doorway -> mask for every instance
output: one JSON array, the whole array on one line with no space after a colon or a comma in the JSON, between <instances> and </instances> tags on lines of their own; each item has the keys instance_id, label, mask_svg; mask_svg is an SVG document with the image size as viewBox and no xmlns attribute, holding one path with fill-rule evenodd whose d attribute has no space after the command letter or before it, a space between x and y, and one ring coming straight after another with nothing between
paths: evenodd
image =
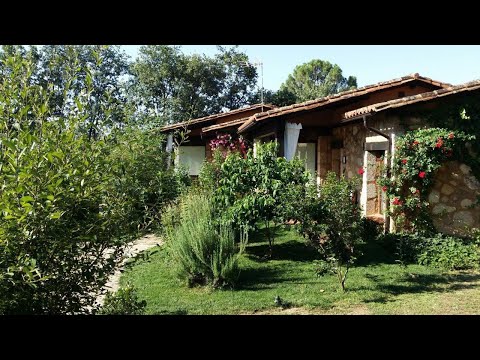
<instances>
[{"instance_id":1,"label":"doorway","mask_svg":"<svg viewBox=\"0 0 480 360\"><path fill-rule=\"evenodd\" d=\"M374 151L367 151L367 200L366 213L367 217L380 221L384 221L385 200L385 196L380 185L377 184L377 181L381 176L384 165L384 160L385 150L376 150Z\"/></svg>"}]
</instances>

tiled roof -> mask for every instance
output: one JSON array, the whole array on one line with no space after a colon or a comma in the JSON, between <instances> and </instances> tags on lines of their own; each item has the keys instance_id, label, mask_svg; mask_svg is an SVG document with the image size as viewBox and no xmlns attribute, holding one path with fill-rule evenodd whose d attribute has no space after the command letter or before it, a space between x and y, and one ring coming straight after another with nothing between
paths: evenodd
<instances>
[{"instance_id":1,"label":"tiled roof","mask_svg":"<svg viewBox=\"0 0 480 360\"><path fill-rule=\"evenodd\" d=\"M250 117L245 117L243 118L234 120L223 123L217 124L202 128L202 133L204 133L217 130L231 127L236 126L238 126L244 123Z\"/></svg>"},{"instance_id":2,"label":"tiled roof","mask_svg":"<svg viewBox=\"0 0 480 360\"><path fill-rule=\"evenodd\" d=\"M224 117L251 110L262 108L262 106L271 109L275 107L270 104L255 104L248 107L237 109L223 113L219 113L204 117L189 120L179 123L164 126L159 130L162 132L171 130L184 127L190 125L204 122Z\"/></svg>"},{"instance_id":3,"label":"tiled roof","mask_svg":"<svg viewBox=\"0 0 480 360\"><path fill-rule=\"evenodd\" d=\"M363 95L383 89L401 85L413 81L420 81L443 88L451 87L453 85L433 80L429 78L421 76L417 73L399 78L371 85L369 85L356 89L345 91L340 93L317 99L282 107L273 109L268 111L252 115L243 125L239 127L238 131L242 132L250 127L256 122L264 120L271 117L274 117L296 112L310 110L339 101Z\"/></svg>"},{"instance_id":4,"label":"tiled roof","mask_svg":"<svg viewBox=\"0 0 480 360\"><path fill-rule=\"evenodd\" d=\"M344 121L352 120L357 117L386 110L389 109L396 108L421 102L431 101L435 99L460 93L480 89L480 80L474 81L459 85L441 89L430 92L415 95L392 100L367 106L344 113Z\"/></svg>"}]
</instances>

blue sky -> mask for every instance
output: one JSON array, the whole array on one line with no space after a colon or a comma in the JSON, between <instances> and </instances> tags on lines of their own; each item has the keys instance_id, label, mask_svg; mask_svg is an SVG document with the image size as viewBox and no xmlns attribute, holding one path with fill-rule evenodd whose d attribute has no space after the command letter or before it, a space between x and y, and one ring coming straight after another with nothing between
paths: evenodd
<instances>
[{"instance_id":1,"label":"blue sky","mask_svg":"<svg viewBox=\"0 0 480 360\"><path fill-rule=\"evenodd\" d=\"M247 54L252 62L257 61L263 62L263 74L264 88L277 91L281 84L293 70L295 66L314 59L322 59L339 65L343 71L344 76L352 75L357 77L358 86L363 86L399 77L417 72L421 75L437 80L454 84L459 84L473 80L480 79L480 45L475 45L240 45L239 49ZM211 55L217 53L215 45L182 45L182 51L187 54L196 53ZM134 59L138 53L139 45L125 45L121 47Z\"/></svg>"}]
</instances>

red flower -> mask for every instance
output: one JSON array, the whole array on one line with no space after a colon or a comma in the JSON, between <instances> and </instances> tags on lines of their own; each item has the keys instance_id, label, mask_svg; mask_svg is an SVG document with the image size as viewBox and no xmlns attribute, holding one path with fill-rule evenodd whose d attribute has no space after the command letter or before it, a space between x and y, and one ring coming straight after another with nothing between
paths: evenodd
<instances>
[{"instance_id":1,"label":"red flower","mask_svg":"<svg viewBox=\"0 0 480 360\"><path fill-rule=\"evenodd\" d=\"M407 163L407 159L402 159L402 163L405 164Z\"/></svg>"},{"instance_id":2,"label":"red flower","mask_svg":"<svg viewBox=\"0 0 480 360\"><path fill-rule=\"evenodd\" d=\"M454 137L454 133L453 132L449 134L448 137L449 139L453 139Z\"/></svg>"},{"instance_id":3,"label":"red flower","mask_svg":"<svg viewBox=\"0 0 480 360\"><path fill-rule=\"evenodd\" d=\"M400 205L398 206L402 205L402 201L400 200L396 197L395 197L393 201L393 205Z\"/></svg>"},{"instance_id":4,"label":"red flower","mask_svg":"<svg viewBox=\"0 0 480 360\"><path fill-rule=\"evenodd\" d=\"M359 168L358 170L358 174L361 175L363 175L365 171L364 170L363 168Z\"/></svg>"},{"instance_id":5,"label":"red flower","mask_svg":"<svg viewBox=\"0 0 480 360\"><path fill-rule=\"evenodd\" d=\"M418 145L419 143L416 139L413 143L413 145Z\"/></svg>"},{"instance_id":6,"label":"red flower","mask_svg":"<svg viewBox=\"0 0 480 360\"><path fill-rule=\"evenodd\" d=\"M419 175L420 178L424 178L426 174L426 172L422 171L420 171L418 175Z\"/></svg>"},{"instance_id":7,"label":"red flower","mask_svg":"<svg viewBox=\"0 0 480 360\"><path fill-rule=\"evenodd\" d=\"M437 148L439 148L443 146L443 140L442 138L438 138L437 142L435 146Z\"/></svg>"},{"instance_id":8,"label":"red flower","mask_svg":"<svg viewBox=\"0 0 480 360\"><path fill-rule=\"evenodd\" d=\"M383 186L382 189L383 192L386 192L388 188L387 186Z\"/></svg>"}]
</instances>

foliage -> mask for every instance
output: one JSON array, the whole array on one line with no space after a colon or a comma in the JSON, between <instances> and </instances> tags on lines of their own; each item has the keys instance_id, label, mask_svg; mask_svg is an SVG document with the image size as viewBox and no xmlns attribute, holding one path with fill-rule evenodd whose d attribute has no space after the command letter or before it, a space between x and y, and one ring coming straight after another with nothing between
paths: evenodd
<instances>
[{"instance_id":1,"label":"foliage","mask_svg":"<svg viewBox=\"0 0 480 360\"><path fill-rule=\"evenodd\" d=\"M3 313L86 313L122 254L124 241L133 233L129 227L127 202L124 194L116 192L115 179L111 164L106 160L112 147L104 140L90 141L80 129L84 120L88 116L83 105L89 101L92 87L87 87L81 96L73 98L79 107L64 118L54 117L49 106L50 93L40 86L33 83L34 65L29 59L15 55L4 59L2 64L5 74L0 80L0 139L1 143L0 164L0 208L1 212L0 233L0 302Z\"/></svg>"},{"instance_id":2,"label":"foliage","mask_svg":"<svg viewBox=\"0 0 480 360\"><path fill-rule=\"evenodd\" d=\"M387 233L380 236L378 241L383 244L388 252L394 255L396 262L404 266L413 263L417 263L418 257L424 249L426 244L425 237L423 236L413 234Z\"/></svg>"},{"instance_id":3,"label":"foliage","mask_svg":"<svg viewBox=\"0 0 480 360\"><path fill-rule=\"evenodd\" d=\"M38 49L33 45L27 50L20 46L3 46L0 58L16 54L31 61L32 73L28 80L31 85L39 85L49 93L48 106L52 112L58 115L67 116L78 109L78 98L84 95L84 89L90 88L89 97L81 102L82 110L86 116L82 119L79 128L91 137L98 138L102 132L110 132L112 128L123 127L130 112L130 108L126 104L126 95L124 87L124 79L128 72L127 56L118 46L98 45L46 45ZM2 72L0 67L0 77Z\"/></svg>"},{"instance_id":4,"label":"foliage","mask_svg":"<svg viewBox=\"0 0 480 360\"><path fill-rule=\"evenodd\" d=\"M289 105L294 104L297 100L294 94L285 88L282 88L277 91L273 91L268 89L264 89L263 94L265 104L272 104L280 107ZM260 89L255 93L251 97L250 103L261 103L261 91Z\"/></svg>"},{"instance_id":5,"label":"foliage","mask_svg":"<svg viewBox=\"0 0 480 360\"><path fill-rule=\"evenodd\" d=\"M356 77L350 76L346 79L342 74L342 69L336 64L331 64L330 62L316 59L295 67L293 72L281 86L279 91L282 97L287 99L293 94L296 103L323 97L340 92L357 88L357 82Z\"/></svg>"},{"instance_id":6,"label":"foliage","mask_svg":"<svg viewBox=\"0 0 480 360\"><path fill-rule=\"evenodd\" d=\"M223 152L216 149L212 151L212 159L205 159L200 170L199 179L199 183L203 189L207 189L213 193L215 189L219 186L221 175L221 167L225 159Z\"/></svg>"},{"instance_id":7,"label":"foliage","mask_svg":"<svg viewBox=\"0 0 480 360\"><path fill-rule=\"evenodd\" d=\"M457 159L463 160L466 150L465 144L476 138L459 131L437 128L430 128L408 132L401 137L397 138L395 155L392 167L393 177L389 179L385 176L377 182L387 194L393 208L391 212L395 220L397 227L407 232L434 233L434 228L429 214L427 196L430 189L433 184L433 178L437 169L446 161Z\"/></svg>"},{"instance_id":8,"label":"foliage","mask_svg":"<svg viewBox=\"0 0 480 360\"><path fill-rule=\"evenodd\" d=\"M364 239L364 229L368 229L362 219L359 207L352 200L352 195L357 185L358 179L347 179L342 176L339 180L334 172L329 172L320 188L318 197L315 186L307 192L308 196L305 199L304 207L300 211L300 217L299 231L313 245L318 249L324 261L320 263L320 273L325 273L325 264L329 264L330 268L337 276L343 291L345 289L345 283L349 269L358 257L358 246Z\"/></svg>"},{"instance_id":9,"label":"foliage","mask_svg":"<svg viewBox=\"0 0 480 360\"><path fill-rule=\"evenodd\" d=\"M240 157L237 153L232 153L227 156L220 169L218 186L215 190L215 202L226 210L223 213L225 218L233 223L237 229L243 226L255 228L260 221L266 225L268 238L270 243L270 253L272 249L273 239L269 231L270 222L281 223L288 220L289 208L286 200L294 189L303 188L309 179L309 175L300 159L288 161L284 158L277 156L277 143L258 144L255 157L250 149L245 158Z\"/></svg>"},{"instance_id":10,"label":"foliage","mask_svg":"<svg viewBox=\"0 0 480 360\"><path fill-rule=\"evenodd\" d=\"M478 268L480 264L480 248L472 242L449 236L438 235L429 239L425 247L418 257L418 263L422 265L432 266L450 270L454 270L474 268Z\"/></svg>"},{"instance_id":11,"label":"foliage","mask_svg":"<svg viewBox=\"0 0 480 360\"><path fill-rule=\"evenodd\" d=\"M215 221L217 213L210 195L193 188L192 192L187 193L179 199L178 205L172 207L164 216L163 222L168 249L172 259L177 268L180 277L187 280L189 286L197 284L211 284L215 288L234 284L239 275L238 258L245 248L246 239L242 235L238 247L235 240L234 230L229 222L223 222L219 224Z\"/></svg>"},{"instance_id":12,"label":"foliage","mask_svg":"<svg viewBox=\"0 0 480 360\"><path fill-rule=\"evenodd\" d=\"M138 226L139 230L150 230L159 224L162 209L168 203L175 199L190 182L188 174L180 168L176 169L168 165L169 154L162 150L163 144L163 137L155 132L132 128L119 135L115 138L115 147L106 160L112 164L118 164L115 182L118 192L125 195L129 206L129 222L134 226Z\"/></svg>"},{"instance_id":13,"label":"foliage","mask_svg":"<svg viewBox=\"0 0 480 360\"><path fill-rule=\"evenodd\" d=\"M469 96L463 96L454 98L447 102L440 104L436 109L432 109L421 111L420 114L414 114L417 116L424 117L428 123L435 127L444 128L462 132L466 134L475 136L477 140L480 136L480 100L478 94L472 94ZM473 174L480 179L480 160L478 154L480 154L480 141L473 141L466 144L467 151L462 154L464 160L472 169Z\"/></svg>"},{"instance_id":14,"label":"foliage","mask_svg":"<svg viewBox=\"0 0 480 360\"><path fill-rule=\"evenodd\" d=\"M128 284L124 287L119 288L117 292L113 293L109 292L107 293L102 307L97 314L101 315L143 315L147 304L145 300L139 300L136 288L132 284Z\"/></svg>"},{"instance_id":15,"label":"foliage","mask_svg":"<svg viewBox=\"0 0 480 360\"><path fill-rule=\"evenodd\" d=\"M179 122L220 112L225 108L232 110L247 104L256 82L257 75L255 67L247 64L249 59L246 54L239 52L236 47L228 48L218 47L219 52L213 57L208 57L204 55L184 55L179 46L153 45L140 47L139 57L132 65L131 69L133 76L131 89L131 96L134 101L144 113L143 118L151 119L153 114L156 121L162 124Z\"/></svg>"},{"instance_id":16,"label":"foliage","mask_svg":"<svg viewBox=\"0 0 480 360\"><path fill-rule=\"evenodd\" d=\"M394 250L396 257L396 261L405 266L410 263L417 263L421 265L431 266L449 270L455 270L473 268L477 268L480 264L480 250L479 245L473 238L459 238L447 235L437 234L427 237L416 234L386 234L381 237L380 241L384 243L390 251Z\"/></svg>"}]
</instances>

